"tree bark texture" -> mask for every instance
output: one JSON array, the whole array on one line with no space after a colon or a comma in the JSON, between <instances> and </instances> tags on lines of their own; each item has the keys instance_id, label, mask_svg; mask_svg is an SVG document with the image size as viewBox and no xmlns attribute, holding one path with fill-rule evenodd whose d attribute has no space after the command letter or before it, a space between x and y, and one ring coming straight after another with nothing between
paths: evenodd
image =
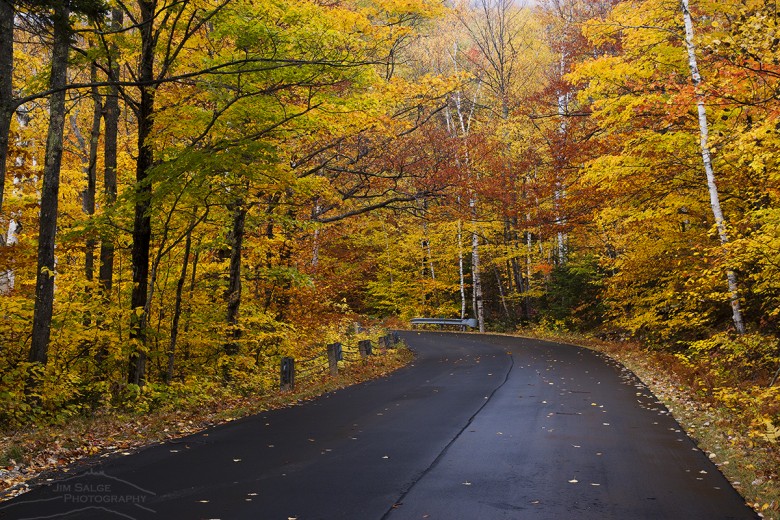
<instances>
[{"instance_id":1,"label":"tree bark texture","mask_svg":"<svg viewBox=\"0 0 780 520\"><path fill-rule=\"evenodd\" d=\"M183 289L187 278L187 274L192 241L192 229L186 235L181 272L177 282L175 296L174 309L171 327L171 334L170 343L168 351L168 359L166 375L166 381L169 382L173 379L175 364L175 358L181 313Z\"/></svg>"},{"instance_id":2,"label":"tree bark texture","mask_svg":"<svg viewBox=\"0 0 780 520\"><path fill-rule=\"evenodd\" d=\"M478 319L479 332L485 333L484 314L483 295L479 251L479 235L477 231L476 204L475 197L470 203L473 214L473 224L475 228L472 234L472 276L474 307L477 321Z\"/></svg>"},{"instance_id":3,"label":"tree bark texture","mask_svg":"<svg viewBox=\"0 0 780 520\"><path fill-rule=\"evenodd\" d=\"M154 161L152 145L149 141L153 124L154 106L154 90L151 85L154 79L154 36L153 25L157 1L142 1L138 2L141 15L140 33L142 46L138 76L140 84L140 101L137 108L138 132L138 157L136 163L136 174L133 235L131 254L133 287L131 295L131 318L130 337L134 347L129 359L128 384L144 385L147 352L146 354L147 324L148 318L146 310L148 295L149 265L151 234L151 202L152 188L149 176Z\"/></svg>"},{"instance_id":4,"label":"tree bark texture","mask_svg":"<svg viewBox=\"0 0 780 520\"><path fill-rule=\"evenodd\" d=\"M243 200L238 200L234 206L232 230L230 236L230 244L231 248L229 274L229 285L225 295L227 305L226 320L228 327L228 336L224 348L226 354L233 355L238 353L238 341L241 336L241 330L238 323L242 287L241 280L241 264L244 233L247 210Z\"/></svg>"},{"instance_id":5,"label":"tree bark texture","mask_svg":"<svg viewBox=\"0 0 780 520\"><path fill-rule=\"evenodd\" d=\"M50 87L54 91L49 100L49 120L41 197L35 303L29 361L43 364L47 363L54 295L55 248L58 202L65 116L65 88L67 80L67 64L71 32L68 8L64 2L57 2L52 20L54 33L52 53Z\"/></svg>"},{"instance_id":6,"label":"tree bark texture","mask_svg":"<svg viewBox=\"0 0 780 520\"><path fill-rule=\"evenodd\" d=\"M6 0L0 0L0 215L2 215L4 196L4 186L6 177L11 123L15 109L13 97L13 51L14 13L13 2ZM0 219L0 227L4 227L6 223L4 219ZM0 239L4 243L4 238L0 233Z\"/></svg>"},{"instance_id":7,"label":"tree bark texture","mask_svg":"<svg viewBox=\"0 0 780 520\"><path fill-rule=\"evenodd\" d=\"M459 285L461 300L461 319L466 319L467 311L465 286L464 265L462 229L462 223L459 218L457 225L458 260L459 276Z\"/></svg>"},{"instance_id":8,"label":"tree bark texture","mask_svg":"<svg viewBox=\"0 0 780 520\"><path fill-rule=\"evenodd\" d=\"M84 171L88 183L82 194L82 207L85 214L91 216L95 214L96 200L97 162L101 123L103 112L102 99L97 87L92 87L93 115L86 163ZM95 237L91 236L86 239L85 250L85 277L87 281L92 281L94 277L94 254L97 243ZM97 82L97 65L93 63L91 70L91 77L93 82Z\"/></svg>"},{"instance_id":9,"label":"tree bark texture","mask_svg":"<svg viewBox=\"0 0 780 520\"><path fill-rule=\"evenodd\" d=\"M104 203L107 210L115 203L117 196L117 172L119 108L119 91L117 86L111 86L105 99L103 112L104 122ZM101 237L99 279L104 298L108 298L112 289L114 254L114 245L112 236L105 235ZM119 66L116 55L117 50L114 44L109 50L109 79L114 82L119 80ZM121 9L113 9L111 13L111 29L117 31L121 28L123 21L123 13Z\"/></svg>"},{"instance_id":10,"label":"tree bark texture","mask_svg":"<svg viewBox=\"0 0 780 520\"><path fill-rule=\"evenodd\" d=\"M102 106L101 97L97 87L93 86L91 90L93 102L93 114L89 139L85 139L79 125L78 110L74 110L70 116L70 123L71 131L76 139L81 156L82 168L87 184L81 194L82 210L86 216L91 217L95 212L96 177L98 149L102 116ZM97 242L94 236L90 234L86 237L85 246L84 274L86 282L91 282L94 278L94 255ZM92 322L91 312L87 311L82 315L82 322L86 327ZM94 61L91 66L91 79L93 83L97 82L97 66ZM92 292L92 286L88 283L85 289L85 296L90 299ZM83 340L82 345L88 345L89 341ZM102 352L98 354L98 358L102 359Z\"/></svg>"}]
</instances>

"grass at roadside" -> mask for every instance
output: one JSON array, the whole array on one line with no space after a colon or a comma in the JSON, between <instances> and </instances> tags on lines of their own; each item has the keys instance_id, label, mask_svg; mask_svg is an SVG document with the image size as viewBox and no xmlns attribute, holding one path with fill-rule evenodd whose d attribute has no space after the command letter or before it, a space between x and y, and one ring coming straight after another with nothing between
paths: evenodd
<instances>
[{"instance_id":1,"label":"grass at roadside","mask_svg":"<svg viewBox=\"0 0 780 520\"><path fill-rule=\"evenodd\" d=\"M327 376L302 382L291 392L272 392L254 396L220 394L209 400L178 408L161 410L151 413L102 413L69 421L65 424L34 427L25 430L0 432L0 502L27 491L34 480L51 470L68 471L68 465L93 457L108 456L115 453L126 453L139 447L185 436L215 425L267 410L293 406L335 390L387 375L413 360L413 353L403 345L382 354L372 356L364 363L358 362L347 365L336 378Z\"/></svg>"}]
</instances>

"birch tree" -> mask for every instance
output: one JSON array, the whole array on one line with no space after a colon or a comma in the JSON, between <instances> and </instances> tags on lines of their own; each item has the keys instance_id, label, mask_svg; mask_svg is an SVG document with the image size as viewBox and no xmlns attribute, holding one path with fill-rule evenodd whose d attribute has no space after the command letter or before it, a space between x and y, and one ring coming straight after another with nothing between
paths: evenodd
<instances>
[{"instance_id":1,"label":"birch tree","mask_svg":"<svg viewBox=\"0 0 780 520\"><path fill-rule=\"evenodd\" d=\"M704 167L712 212L721 245L726 246L729 242L726 222L720 203L720 198L713 166L709 141L709 128L705 95L702 89L702 79L698 66L694 36L694 28L688 0L681 0L681 6L685 29L685 41L692 83L696 91L696 104L698 119L701 155ZM730 302L732 310L732 318L737 332L741 334L746 333L739 298L739 288L736 274L732 269L728 269L726 273L730 295Z\"/></svg>"},{"instance_id":2,"label":"birch tree","mask_svg":"<svg viewBox=\"0 0 780 520\"><path fill-rule=\"evenodd\" d=\"M733 111L734 98L727 94L733 87L733 75L709 52L704 62L699 59L690 2L679 0L653 0L642 3L643 10L628 2L618 4L607 18L585 24L584 32L593 46L611 49L581 63L568 78L575 83L584 79L580 101L587 104L592 118L602 129L595 140L607 153L590 160L582 178L581 189L589 191L603 210L596 218L603 231L604 250L602 265L613 274L606 279L606 300L635 302L630 306L615 304L616 321L631 331L659 342L694 337L705 326L720 324L730 306L730 325L740 334L745 328L734 264L749 273L753 267L742 262L734 251L724 213L734 211L738 237L751 232L749 200L753 198L751 185L759 180L748 178L732 157L746 154L746 148L734 149L741 122L750 126L751 113ZM710 46L725 36L717 28L732 18L711 7L704 44ZM702 79L702 66L709 69L707 85ZM700 178L704 168L706 184ZM725 187L728 199L721 197Z\"/></svg>"}]
</instances>

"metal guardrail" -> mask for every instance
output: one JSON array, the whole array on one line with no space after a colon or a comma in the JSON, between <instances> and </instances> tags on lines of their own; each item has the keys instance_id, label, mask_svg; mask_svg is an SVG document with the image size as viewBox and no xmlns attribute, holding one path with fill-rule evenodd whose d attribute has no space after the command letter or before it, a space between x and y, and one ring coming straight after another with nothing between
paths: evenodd
<instances>
[{"instance_id":1,"label":"metal guardrail","mask_svg":"<svg viewBox=\"0 0 780 520\"><path fill-rule=\"evenodd\" d=\"M452 325L464 327L477 328L478 324L477 320L473 318L465 319L432 318L414 318L410 320L411 326L428 324L433 325Z\"/></svg>"}]
</instances>

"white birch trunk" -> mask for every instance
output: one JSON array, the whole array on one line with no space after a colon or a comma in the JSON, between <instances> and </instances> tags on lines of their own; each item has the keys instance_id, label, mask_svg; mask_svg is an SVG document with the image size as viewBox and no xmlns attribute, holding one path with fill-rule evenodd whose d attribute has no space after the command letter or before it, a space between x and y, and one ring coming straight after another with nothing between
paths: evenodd
<instances>
[{"instance_id":1,"label":"white birch trunk","mask_svg":"<svg viewBox=\"0 0 780 520\"><path fill-rule=\"evenodd\" d=\"M681 0L685 29L685 37L690 71L693 83L696 89L696 96L700 135L700 146L707 182L712 210L721 245L726 245L729 241L724 218L719 199L719 195L708 142L709 132L706 107L703 94L700 89L702 79L698 68L694 38L693 24L688 0ZM727 278L734 325L737 332L742 335L745 330L739 299L739 289L736 274L733 270L727 269Z\"/></svg>"},{"instance_id":2,"label":"white birch trunk","mask_svg":"<svg viewBox=\"0 0 780 520\"><path fill-rule=\"evenodd\" d=\"M462 224L460 218L457 223L458 258L459 266L459 279L461 299L461 320L466 319L466 296L465 287L464 264L463 250L462 231Z\"/></svg>"},{"instance_id":3,"label":"white birch trunk","mask_svg":"<svg viewBox=\"0 0 780 520\"><path fill-rule=\"evenodd\" d=\"M480 332L485 332L484 319L484 310L479 258L479 230L477 216L477 200L476 195L474 191L469 200L472 216L472 286L473 306ZM453 98L460 128L460 136L465 142L470 132L470 127L482 86L482 81L478 80L476 90L468 114L464 114L460 90L455 92ZM464 166L471 179L470 160L468 151L466 147L464 161ZM456 42L453 46L453 62L456 73L458 70L457 61L458 46ZM462 313L465 317L465 292L462 293L462 302L463 308ZM464 291L463 277L461 279L461 289ZM460 259L462 276L462 255ZM459 244L461 238L459 233Z\"/></svg>"},{"instance_id":4,"label":"white birch trunk","mask_svg":"<svg viewBox=\"0 0 780 520\"><path fill-rule=\"evenodd\" d=\"M470 205L472 209L472 217L474 228L472 232L472 277L474 304L476 319L478 320L479 332L485 333L483 296L479 255L479 235L477 225L477 214L476 195L470 200Z\"/></svg>"},{"instance_id":5,"label":"white birch trunk","mask_svg":"<svg viewBox=\"0 0 780 520\"><path fill-rule=\"evenodd\" d=\"M15 270L7 270L0 273L0 295L8 295L15 287ZM17 224L16 220L11 219L8 227L7 238L0 246L11 246L18 243L18 232L21 227Z\"/></svg>"},{"instance_id":6,"label":"white birch trunk","mask_svg":"<svg viewBox=\"0 0 780 520\"><path fill-rule=\"evenodd\" d=\"M565 265L568 255L568 238L564 230L563 232L566 221L561 211L561 204L565 197L565 189L563 180L564 172L559 169L556 174L554 198L556 227L558 228L557 235L557 246L556 257L559 265ZM565 118L568 111L569 97L568 93L559 92L558 97L558 113L560 120L559 130L558 131L561 136L565 136L567 129L567 122ZM566 57L564 52L561 57L560 70L561 77L565 74L565 61Z\"/></svg>"}]
</instances>

